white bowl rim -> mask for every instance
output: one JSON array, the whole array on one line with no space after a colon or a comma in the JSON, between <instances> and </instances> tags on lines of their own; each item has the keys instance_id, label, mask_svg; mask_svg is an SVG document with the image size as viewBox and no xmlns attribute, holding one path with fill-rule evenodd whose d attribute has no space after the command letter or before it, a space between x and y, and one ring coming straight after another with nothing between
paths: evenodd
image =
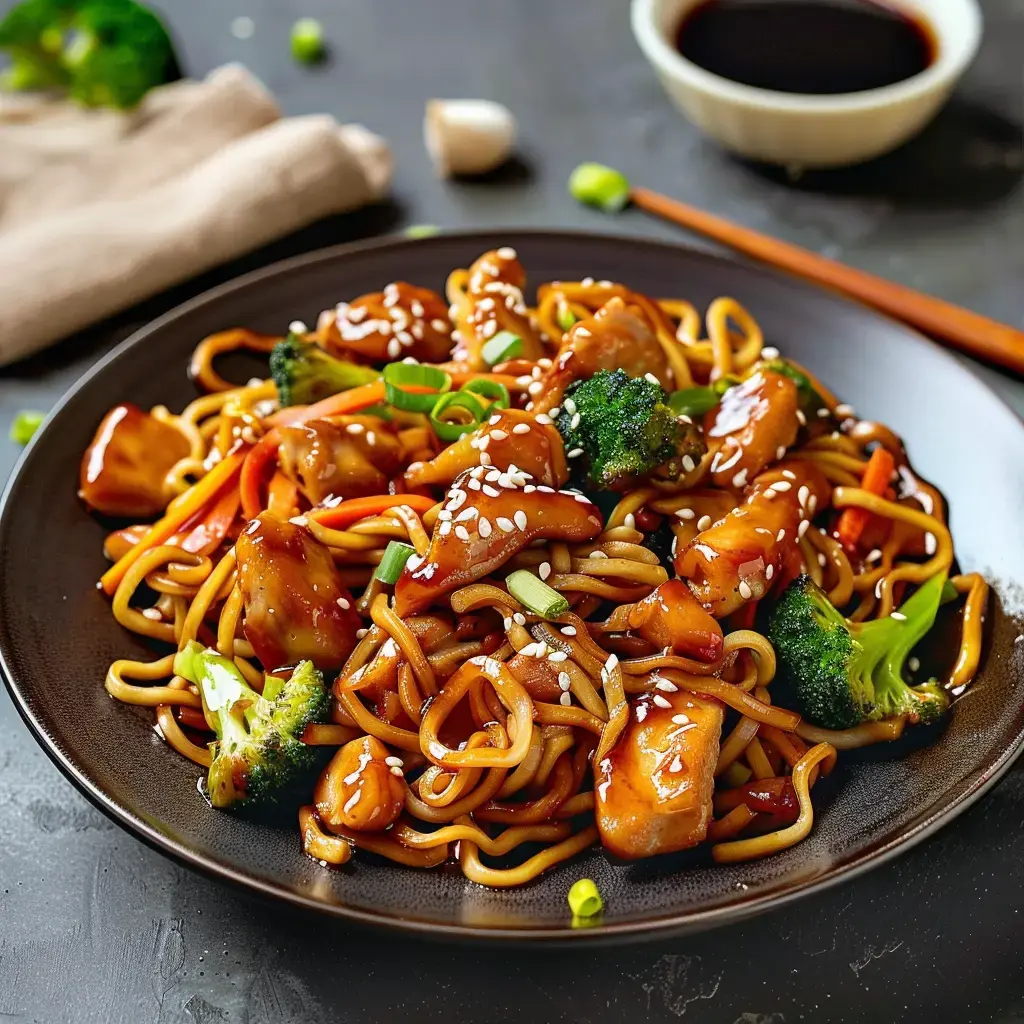
<instances>
[{"instance_id":1,"label":"white bowl rim","mask_svg":"<svg viewBox=\"0 0 1024 1024\"><path fill-rule=\"evenodd\" d=\"M682 56L666 37L656 18L657 9L665 0L631 0L631 22L635 38L648 60L662 73L703 92L735 104L767 111L781 111L811 115L879 110L945 88L955 82L974 58L981 40L982 16L977 0L945 0L951 5L958 6L965 17L965 35L953 40L948 30L915 0L894 0L897 6L926 16L938 43L938 59L922 72L891 85L856 92L831 94L800 94L777 91L742 84L708 71ZM687 2L687 9L702 1Z\"/></svg>"}]
</instances>

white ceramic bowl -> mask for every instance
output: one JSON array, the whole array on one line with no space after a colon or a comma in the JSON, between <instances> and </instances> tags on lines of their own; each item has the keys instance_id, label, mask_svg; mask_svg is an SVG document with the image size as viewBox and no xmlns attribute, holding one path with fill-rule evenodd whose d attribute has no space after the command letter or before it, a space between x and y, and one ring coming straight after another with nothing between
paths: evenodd
<instances>
[{"instance_id":1,"label":"white ceramic bowl","mask_svg":"<svg viewBox=\"0 0 1024 1024\"><path fill-rule=\"evenodd\" d=\"M841 166L861 162L891 150L921 130L937 112L976 53L981 35L981 13L976 0L897 0L903 9L921 14L933 26L938 46L937 60L923 72L894 85L853 93L830 95L807 95L778 92L736 83L705 70L682 56L674 46L674 35L685 12L702 0L632 0L632 28L640 47L657 72L667 93L685 116L731 151L752 159L799 168Z\"/></svg>"}]
</instances>

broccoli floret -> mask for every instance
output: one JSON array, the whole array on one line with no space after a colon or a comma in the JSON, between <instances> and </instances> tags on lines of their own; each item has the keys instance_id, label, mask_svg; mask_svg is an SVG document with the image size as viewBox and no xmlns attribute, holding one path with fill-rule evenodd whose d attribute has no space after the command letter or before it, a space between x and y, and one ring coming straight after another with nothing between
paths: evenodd
<instances>
[{"instance_id":1,"label":"broccoli floret","mask_svg":"<svg viewBox=\"0 0 1024 1024\"><path fill-rule=\"evenodd\" d=\"M300 663L287 681L268 680L263 696L250 688L233 662L192 640L174 659L174 672L199 686L207 716L214 721L217 740L210 744L212 760L206 782L213 807L225 808L245 804L271 804L281 789L313 764L316 750L300 741L304 730L310 723L327 721L330 701L320 673L308 660Z\"/></svg>"},{"instance_id":2,"label":"broccoli floret","mask_svg":"<svg viewBox=\"0 0 1024 1024\"><path fill-rule=\"evenodd\" d=\"M912 687L903 678L903 666L911 651L932 627L942 597L946 574L941 572L927 581L891 617L863 623L848 621L829 601L824 592L806 574L791 582L770 616L768 636L775 649L781 681L790 687L802 713L812 723L831 729L848 729L861 723L906 715L913 722L933 723L946 712L949 702L946 693L934 680Z\"/></svg>"},{"instance_id":3,"label":"broccoli floret","mask_svg":"<svg viewBox=\"0 0 1024 1024\"><path fill-rule=\"evenodd\" d=\"M581 448L590 481L597 489L624 490L655 469L667 479L675 479L685 470L684 461L688 456L695 464L703 456L705 449L699 430L690 424L684 423L666 403L666 393L661 385L646 377L633 378L620 369L613 371L602 370L589 379L573 383L567 390L556 424L568 452Z\"/></svg>"},{"instance_id":4,"label":"broccoli floret","mask_svg":"<svg viewBox=\"0 0 1024 1024\"><path fill-rule=\"evenodd\" d=\"M820 418L819 410L828 406L815 387L808 375L793 363L781 358L775 358L762 363L763 368L788 377L796 383L798 390L798 398L799 406L809 424L814 423Z\"/></svg>"},{"instance_id":5,"label":"broccoli floret","mask_svg":"<svg viewBox=\"0 0 1024 1024\"><path fill-rule=\"evenodd\" d=\"M153 12L133 0L22 0L0 23L0 48L8 50L14 60L3 82L8 88L29 89L60 87L85 106L135 107L149 89L181 77L173 46L164 25Z\"/></svg>"},{"instance_id":6,"label":"broccoli floret","mask_svg":"<svg viewBox=\"0 0 1024 1024\"><path fill-rule=\"evenodd\" d=\"M303 341L290 334L285 340L274 346L270 358L270 371L277 388L279 402L282 406L307 405L340 392L378 380L381 376L378 371L333 357L314 343Z\"/></svg>"}]
</instances>

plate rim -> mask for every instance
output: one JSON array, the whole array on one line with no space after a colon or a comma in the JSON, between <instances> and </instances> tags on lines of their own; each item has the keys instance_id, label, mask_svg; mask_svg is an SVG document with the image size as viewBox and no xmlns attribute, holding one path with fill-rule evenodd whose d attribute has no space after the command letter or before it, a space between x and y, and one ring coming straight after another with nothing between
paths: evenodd
<instances>
[{"instance_id":1,"label":"plate rim","mask_svg":"<svg viewBox=\"0 0 1024 1024\"><path fill-rule=\"evenodd\" d=\"M1024 750L1024 729L991 766L961 794L882 846L875 846L819 879L795 883L788 891L766 893L739 906L725 905L684 913L675 912L654 918L613 922L591 929L488 926L436 922L320 901L273 881L261 879L197 852L138 817L102 789L63 752L30 707L28 697L10 669L7 632L0 619L0 674L14 705L33 738L68 781L98 809L136 839L175 862L265 900L282 900L294 907L378 931L458 942L483 940L513 944L607 944L626 941L651 941L734 923L830 889L896 858L951 822L981 798L1004 776ZM382 252L432 244L437 238L466 243L499 235L537 242L566 240L678 251L724 266L739 266L769 279L785 278L835 301L852 306L898 329L913 343L924 344L975 381L1024 432L1024 420L974 369L918 330L859 301L762 263L680 242L636 235L571 229L498 227L441 231L425 238L388 236L338 244L287 258L248 272L200 293L141 326L83 373L61 396L17 461L0 496L0 541L8 534L10 518L8 504L37 445L41 443L54 417L101 373L154 334L189 313L260 282L326 262L349 259L367 251Z\"/></svg>"}]
</instances>

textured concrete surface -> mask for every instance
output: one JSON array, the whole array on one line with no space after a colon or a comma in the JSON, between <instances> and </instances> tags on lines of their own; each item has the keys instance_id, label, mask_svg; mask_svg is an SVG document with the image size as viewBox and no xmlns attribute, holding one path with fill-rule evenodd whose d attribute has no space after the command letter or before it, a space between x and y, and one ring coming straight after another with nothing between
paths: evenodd
<instances>
[{"instance_id":1,"label":"textured concrete surface","mask_svg":"<svg viewBox=\"0 0 1024 1024\"><path fill-rule=\"evenodd\" d=\"M21 1024L274 1024L449 1019L469 1022L689 1020L764 1024L805 1021L1015 1021L1024 1019L1019 846L1024 836L1024 767L1019 767L963 818L892 865L779 913L704 936L641 947L580 953L444 947L351 931L257 901L179 868L126 835L77 795L35 745L3 692L0 696L0 1021ZM923 136L897 154L857 170L809 175L797 181L727 158L676 116L629 36L626 0L474 0L163 0L187 65L197 75L226 60L243 60L272 87L290 113L326 110L367 124L392 140L398 168L394 204L315 227L97 327L34 360L0 372L0 425L23 407L46 408L101 353L157 313L212 284L280 256L413 223L592 227L670 239L683 234L632 211L611 222L566 200L564 179L576 161L595 157L617 165L642 182L759 228L1024 327L1024 218L1021 55L1024 51L1024 7L1019 0L983 0L987 31L982 53L951 106ZM507 102L521 119L521 161L487 182L455 185L434 181L421 141L422 101L431 96L487 96ZM320 69L299 68L288 58L287 29L297 16L320 16L334 47L332 60ZM1022 414L1024 385L984 368L982 374ZM10 472L18 451L0 439L0 481ZM245 41L231 35L232 19L252 17L255 32Z\"/></svg>"}]
</instances>

